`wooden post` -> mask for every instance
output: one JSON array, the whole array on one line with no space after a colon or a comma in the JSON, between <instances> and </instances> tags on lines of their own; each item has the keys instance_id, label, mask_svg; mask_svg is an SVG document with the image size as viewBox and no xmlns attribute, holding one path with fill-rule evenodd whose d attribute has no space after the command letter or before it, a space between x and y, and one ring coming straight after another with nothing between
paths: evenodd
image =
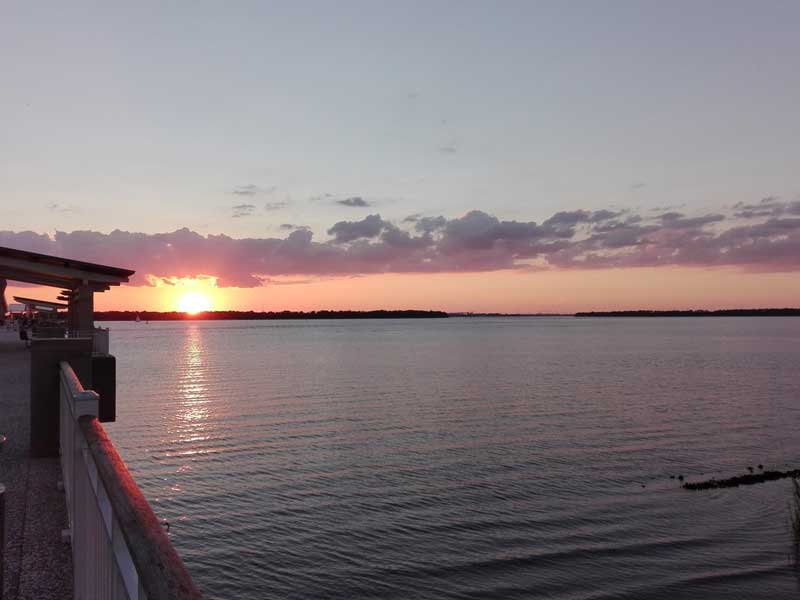
<instances>
[{"instance_id":1,"label":"wooden post","mask_svg":"<svg viewBox=\"0 0 800 600\"><path fill-rule=\"evenodd\" d=\"M5 292L7 285L6 279L0 277L0 324L4 321L5 314L8 310L7 302L5 299ZM0 600L2 600L2 587L0 587Z\"/></svg>"},{"instance_id":2,"label":"wooden post","mask_svg":"<svg viewBox=\"0 0 800 600\"><path fill-rule=\"evenodd\" d=\"M93 317L94 310L93 305L93 300L94 292L86 283L77 290L77 305L75 329L79 331L90 331L94 328Z\"/></svg>"},{"instance_id":3,"label":"wooden post","mask_svg":"<svg viewBox=\"0 0 800 600\"><path fill-rule=\"evenodd\" d=\"M71 293L68 303L67 326L67 330L70 332L75 330L75 316L77 309L76 302L74 297Z\"/></svg>"}]
</instances>

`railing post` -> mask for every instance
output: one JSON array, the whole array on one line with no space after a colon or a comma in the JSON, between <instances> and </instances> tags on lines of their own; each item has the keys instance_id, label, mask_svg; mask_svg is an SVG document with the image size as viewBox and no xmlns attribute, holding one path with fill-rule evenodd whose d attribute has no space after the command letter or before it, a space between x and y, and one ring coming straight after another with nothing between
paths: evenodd
<instances>
[{"instance_id":1,"label":"railing post","mask_svg":"<svg viewBox=\"0 0 800 600\"><path fill-rule=\"evenodd\" d=\"M88 415L91 416L98 416L99 396L94 390L85 390L74 395L74 403L73 416L75 420L82 416Z\"/></svg>"}]
</instances>

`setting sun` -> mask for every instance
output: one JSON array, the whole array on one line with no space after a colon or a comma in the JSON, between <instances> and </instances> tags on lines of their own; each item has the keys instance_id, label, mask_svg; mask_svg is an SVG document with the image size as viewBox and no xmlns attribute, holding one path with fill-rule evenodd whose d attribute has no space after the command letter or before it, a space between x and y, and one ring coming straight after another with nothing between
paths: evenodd
<instances>
[{"instance_id":1,"label":"setting sun","mask_svg":"<svg viewBox=\"0 0 800 600\"><path fill-rule=\"evenodd\" d=\"M197 314L197 313L211 310L212 306L210 299L201 293L195 292L188 292L179 298L178 306L178 310L190 314Z\"/></svg>"}]
</instances>

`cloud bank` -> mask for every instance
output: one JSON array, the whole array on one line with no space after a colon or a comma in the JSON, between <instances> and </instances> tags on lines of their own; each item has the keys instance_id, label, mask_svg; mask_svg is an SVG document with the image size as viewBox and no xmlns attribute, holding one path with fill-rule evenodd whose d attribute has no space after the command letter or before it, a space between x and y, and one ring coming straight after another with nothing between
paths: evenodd
<instances>
[{"instance_id":1,"label":"cloud bank","mask_svg":"<svg viewBox=\"0 0 800 600\"><path fill-rule=\"evenodd\" d=\"M148 285L148 277L194 277L201 275L217 277L219 286L255 287L268 284L276 276L331 276L380 273L482 272L499 270L592 269L671 266L712 267L730 266L759 271L800 271L800 202L785 202L775 198L766 198L758 203L734 205L731 214L713 213L692 216L674 210L652 214L610 210L579 210L558 212L542 222L505 220L476 209L458 218L412 215L396 224L374 213L360 220L336 222L327 232L329 239L317 242L310 228L294 228L283 238L270 237L237 239L224 235L202 235L185 228L168 233L148 234L115 230L108 234L91 231L56 232L53 236L31 232L0 231L0 245L137 269L133 285ZM246 215L251 205L236 207ZM296 226L287 223L281 227L288 231Z\"/></svg>"}]
</instances>

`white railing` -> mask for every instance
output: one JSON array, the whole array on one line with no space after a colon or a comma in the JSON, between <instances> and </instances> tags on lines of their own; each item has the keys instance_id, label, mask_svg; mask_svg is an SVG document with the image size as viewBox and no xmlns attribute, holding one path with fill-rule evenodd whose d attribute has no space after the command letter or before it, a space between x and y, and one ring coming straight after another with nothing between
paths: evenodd
<instances>
[{"instance_id":1,"label":"white railing","mask_svg":"<svg viewBox=\"0 0 800 600\"><path fill-rule=\"evenodd\" d=\"M96 328L85 330L67 330L65 336L68 338L93 338L93 352L109 354L109 329L105 328L95 327Z\"/></svg>"},{"instance_id":2,"label":"white railing","mask_svg":"<svg viewBox=\"0 0 800 600\"><path fill-rule=\"evenodd\" d=\"M108 328L95 327L93 339L94 341L94 345L93 352L100 353L108 354L110 349L109 332Z\"/></svg>"},{"instance_id":3,"label":"white railing","mask_svg":"<svg viewBox=\"0 0 800 600\"><path fill-rule=\"evenodd\" d=\"M72 546L75 600L199 600L201 596L159 521L141 492L97 417L99 398L95 392L84 389L68 362L60 362L60 452L70 529L66 532Z\"/></svg>"},{"instance_id":4,"label":"white railing","mask_svg":"<svg viewBox=\"0 0 800 600\"><path fill-rule=\"evenodd\" d=\"M98 476L98 470L80 423L80 416L97 416L99 396L93 391L85 390L69 364L61 362L60 415L60 444L63 479L68 511L69 525L68 535L72 546L74 578L74 596L76 600L143 600L147 597L140 585L138 574L128 547L121 533L117 517L112 509L107 490Z\"/></svg>"},{"instance_id":5,"label":"white railing","mask_svg":"<svg viewBox=\"0 0 800 600\"><path fill-rule=\"evenodd\" d=\"M97 327L90 329L78 330L74 330L67 329L63 326L52 326L40 325L33 328L31 336L37 339L86 338L91 338L93 341L93 352L98 353L108 354L110 346L109 337L109 329Z\"/></svg>"}]
</instances>

